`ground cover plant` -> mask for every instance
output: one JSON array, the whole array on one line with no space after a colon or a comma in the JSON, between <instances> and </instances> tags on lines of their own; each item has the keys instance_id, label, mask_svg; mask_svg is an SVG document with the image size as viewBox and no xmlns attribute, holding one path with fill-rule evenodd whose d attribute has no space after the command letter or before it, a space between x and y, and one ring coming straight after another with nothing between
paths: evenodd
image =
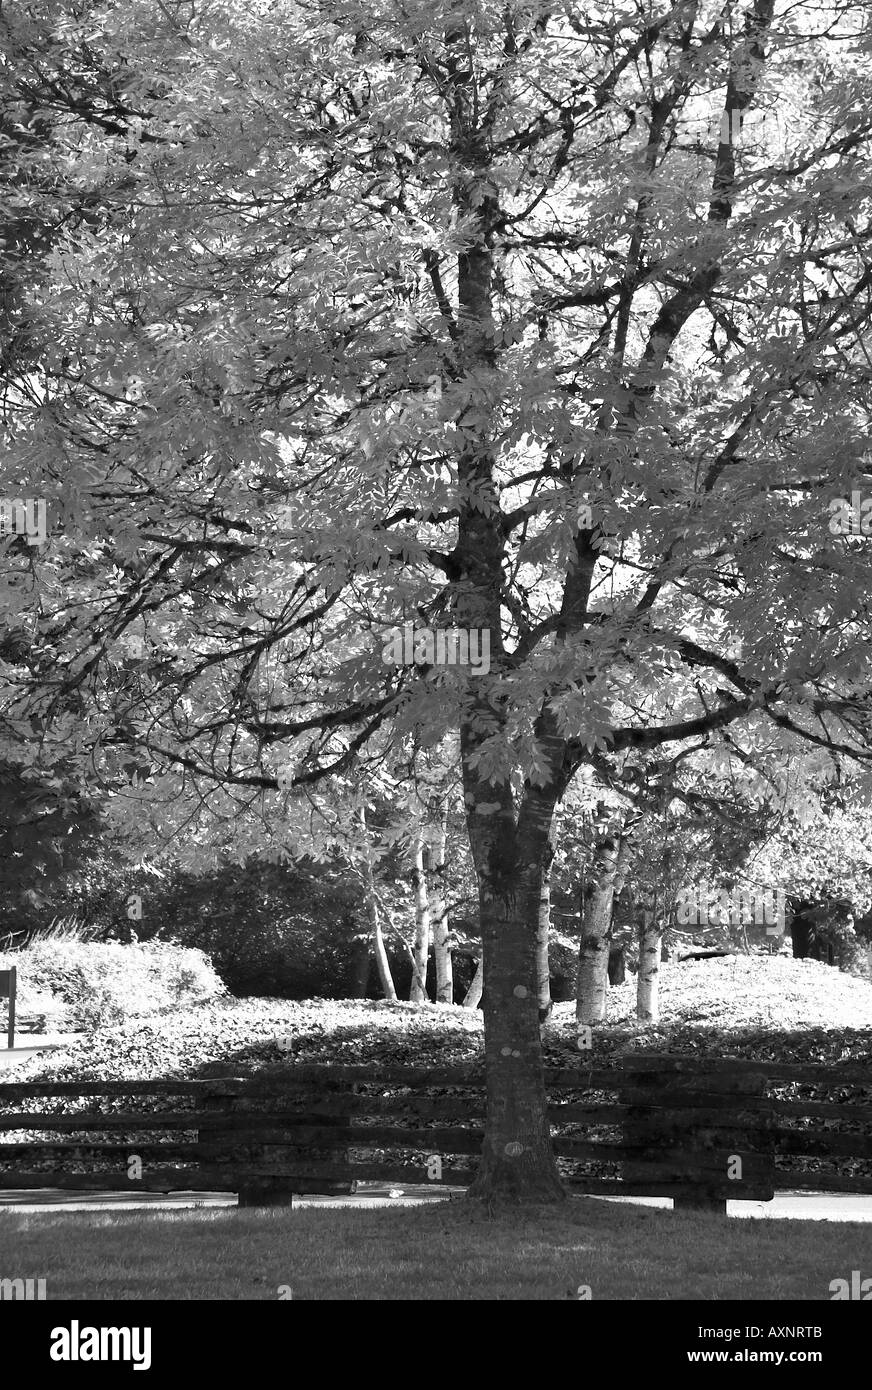
<instances>
[{"instance_id":1,"label":"ground cover plant","mask_svg":"<svg viewBox=\"0 0 872 1390\"><path fill-rule=\"evenodd\" d=\"M195 1075L207 1069L244 1074L288 1059L285 1038L292 1040L292 1057L298 1061L449 1066L482 1058L483 1024L481 1013L457 1006L357 1000L216 999L97 1031L64 1052L27 1061L14 1072L21 1079L55 1076L59 1081L79 1077L131 1079ZM632 984L613 988L614 1022L596 1032L595 1055L606 1059L627 1048L716 1056L731 1055L793 1061L832 1061L872 1055L872 985L816 962L777 957L746 959L741 958L669 964L662 970L662 1017L656 1028L638 1024L631 1016ZM552 1065L580 1064L573 1004L557 1005L544 1032L544 1052Z\"/></svg>"}]
</instances>

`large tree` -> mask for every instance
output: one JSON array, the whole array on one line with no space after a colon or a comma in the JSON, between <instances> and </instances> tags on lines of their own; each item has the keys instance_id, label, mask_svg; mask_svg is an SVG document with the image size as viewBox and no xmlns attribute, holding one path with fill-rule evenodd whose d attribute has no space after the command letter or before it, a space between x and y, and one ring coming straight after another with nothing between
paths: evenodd
<instances>
[{"instance_id":1,"label":"large tree","mask_svg":"<svg viewBox=\"0 0 872 1390\"><path fill-rule=\"evenodd\" d=\"M378 766L386 738L437 741L456 728L483 939L488 1117L477 1193L559 1198L542 1083L536 934L554 812L576 772L604 752L620 762L695 739L754 741L769 721L851 758L865 754L869 557L862 542L830 532L828 502L868 483L864 466L872 278L868 197L870 41L862 7L693 1L634 6L468 3L224 4L204 8L95 5L87 16L90 47L128 55L114 88L118 130L71 115L52 154L59 186L113 187L126 215L70 231L29 311L41 324L38 400L17 419L6 466L58 492L65 516L38 562L27 699L12 685L6 716L65 720L85 700L84 754L103 769L131 752L198 789L231 788L254 801L282 786L303 799L328 779ZM489 663L390 665L392 627L405 620L487 636Z\"/></svg>"}]
</instances>

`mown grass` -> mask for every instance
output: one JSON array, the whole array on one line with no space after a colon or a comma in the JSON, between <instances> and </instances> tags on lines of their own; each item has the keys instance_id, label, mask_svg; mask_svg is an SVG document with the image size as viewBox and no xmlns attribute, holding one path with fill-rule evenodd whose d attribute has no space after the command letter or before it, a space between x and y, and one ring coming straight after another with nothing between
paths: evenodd
<instances>
[{"instance_id":1,"label":"mown grass","mask_svg":"<svg viewBox=\"0 0 872 1390\"><path fill-rule=\"evenodd\" d=\"M46 1278L48 1299L97 1300L276 1300L283 1285L295 1300L575 1300L586 1284L593 1300L830 1300L829 1282L857 1270L872 1277L872 1224L728 1219L715 1215L626 1206L577 1197L563 1207L501 1212L492 1216L461 1200L418 1207L389 1208L229 1209L134 1213L51 1213L0 1212L0 1277Z\"/></svg>"}]
</instances>

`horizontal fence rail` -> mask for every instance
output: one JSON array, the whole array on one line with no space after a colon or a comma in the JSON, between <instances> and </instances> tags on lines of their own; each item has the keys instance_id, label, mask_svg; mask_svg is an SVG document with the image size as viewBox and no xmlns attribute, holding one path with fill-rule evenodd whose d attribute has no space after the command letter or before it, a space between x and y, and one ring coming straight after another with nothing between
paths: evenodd
<instances>
[{"instance_id":1,"label":"horizontal fence rail","mask_svg":"<svg viewBox=\"0 0 872 1390\"><path fill-rule=\"evenodd\" d=\"M484 1079L481 1067L447 1068L300 1063L249 1077L209 1076L196 1080L32 1082L0 1083L0 1188L170 1192L237 1191L241 1204L288 1201L294 1193L348 1191L365 1182L464 1188L472 1181L484 1134ZM633 1053L620 1058L620 1066L546 1070L554 1148L565 1183L574 1193L672 1196L677 1204L724 1209L728 1198L767 1200L778 1190L872 1193L872 1064L805 1065ZM798 1089L815 1091L809 1100L793 1093Z\"/></svg>"}]
</instances>

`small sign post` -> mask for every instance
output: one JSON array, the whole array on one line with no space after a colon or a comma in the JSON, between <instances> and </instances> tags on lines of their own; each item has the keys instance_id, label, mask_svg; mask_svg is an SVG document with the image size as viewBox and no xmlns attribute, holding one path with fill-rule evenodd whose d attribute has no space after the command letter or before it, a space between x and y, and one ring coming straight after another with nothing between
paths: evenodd
<instances>
[{"instance_id":1,"label":"small sign post","mask_svg":"<svg viewBox=\"0 0 872 1390\"><path fill-rule=\"evenodd\" d=\"M8 1049L14 1049L16 992L17 966L8 970L0 971L0 999L8 997L8 1026L7 1041Z\"/></svg>"}]
</instances>

